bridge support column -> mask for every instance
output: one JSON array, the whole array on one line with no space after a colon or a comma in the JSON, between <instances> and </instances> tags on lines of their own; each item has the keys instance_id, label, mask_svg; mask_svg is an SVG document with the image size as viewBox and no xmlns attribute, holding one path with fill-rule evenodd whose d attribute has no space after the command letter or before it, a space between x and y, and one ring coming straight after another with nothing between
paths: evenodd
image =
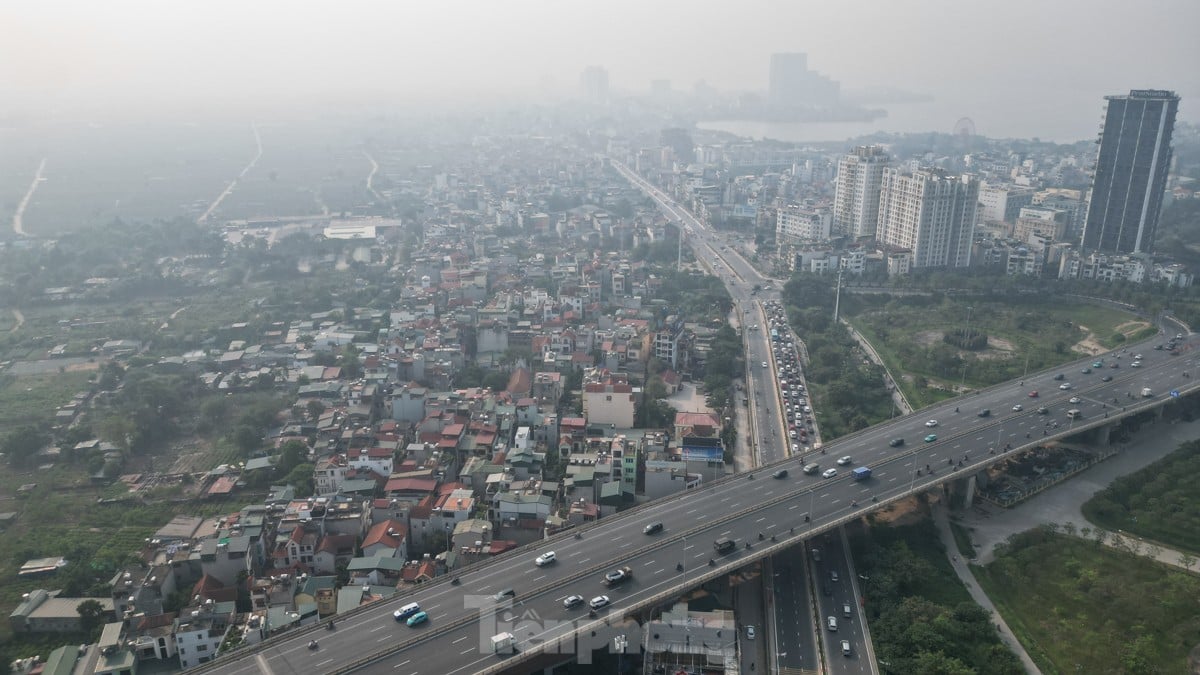
<instances>
[{"instance_id":1,"label":"bridge support column","mask_svg":"<svg viewBox=\"0 0 1200 675\"><path fill-rule=\"evenodd\" d=\"M973 473L966 480L963 505L964 509L969 508L973 503L977 488L977 482L976 477Z\"/></svg>"},{"instance_id":2,"label":"bridge support column","mask_svg":"<svg viewBox=\"0 0 1200 675\"><path fill-rule=\"evenodd\" d=\"M956 479L948 485L951 498L951 504L959 504L957 498L962 497L961 503L964 509L972 506L977 489L977 485L976 476L973 474L965 477Z\"/></svg>"},{"instance_id":3,"label":"bridge support column","mask_svg":"<svg viewBox=\"0 0 1200 675\"><path fill-rule=\"evenodd\" d=\"M1097 445L1103 446L1109 444L1112 430L1118 425L1115 422L1095 428L1096 440Z\"/></svg>"},{"instance_id":4,"label":"bridge support column","mask_svg":"<svg viewBox=\"0 0 1200 675\"><path fill-rule=\"evenodd\" d=\"M1161 421L1165 413L1166 405L1159 405L1154 409L1155 413L1155 421Z\"/></svg>"}]
</instances>

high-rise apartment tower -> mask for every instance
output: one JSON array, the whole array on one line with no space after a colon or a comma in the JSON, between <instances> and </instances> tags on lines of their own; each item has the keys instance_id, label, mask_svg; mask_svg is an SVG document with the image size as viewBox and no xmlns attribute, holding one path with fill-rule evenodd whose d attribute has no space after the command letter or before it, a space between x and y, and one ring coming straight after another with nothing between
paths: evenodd
<instances>
[{"instance_id":1,"label":"high-rise apartment tower","mask_svg":"<svg viewBox=\"0 0 1200 675\"><path fill-rule=\"evenodd\" d=\"M1171 159L1170 141L1180 98L1173 91L1153 90L1133 90L1126 96L1108 96L1106 116L1100 137L1090 201L1082 238L1082 248L1113 253L1152 252Z\"/></svg>"},{"instance_id":2,"label":"high-rise apartment tower","mask_svg":"<svg viewBox=\"0 0 1200 675\"><path fill-rule=\"evenodd\" d=\"M969 265L979 193L979 180L971 175L952 176L938 169L920 169L911 173L888 167L883 173L879 212L880 218L877 238L881 243L911 250L913 267L964 267Z\"/></svg>"},{"instance_id":3,"label":"high-rise apartment tower","mask_svg":"<svg viewBox=\"0 0 1200 675\"><path fill-rule=\"evenodd\" d=\"M881 184L884 171L889 165L890 157L880 146L859 146L839 159L833 217L833 233L857 239L875 237L877 232Z\"/></svg>"}]
</instances>

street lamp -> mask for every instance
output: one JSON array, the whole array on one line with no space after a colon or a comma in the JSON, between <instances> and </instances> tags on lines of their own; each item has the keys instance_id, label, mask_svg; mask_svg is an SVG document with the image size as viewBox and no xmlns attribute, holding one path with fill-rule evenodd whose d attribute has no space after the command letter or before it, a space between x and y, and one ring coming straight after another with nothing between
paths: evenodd
<instances>
[{"instance_id":1,"label":"street lamp","mask_svg":"<svg viewBox=\"0 0 1200 675\"><path fill-rule=\"evenodd\" d=\"M963 342L964 346L969 347L970 327L969 329L971 314L974 308L968 305L967 312L966 322L964 330L964 337ZM964 361L962 377L960 383L960 390L965 386L965 375L967 367L967 362L964 357Z\"/></svg>"}]
</instances>

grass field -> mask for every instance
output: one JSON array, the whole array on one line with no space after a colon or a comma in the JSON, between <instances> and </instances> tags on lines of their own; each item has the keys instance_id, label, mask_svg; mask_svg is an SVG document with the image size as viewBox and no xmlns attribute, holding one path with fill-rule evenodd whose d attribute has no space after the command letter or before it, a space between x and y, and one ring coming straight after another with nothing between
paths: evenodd
<instances>
[{"instance_id":1,"label":"grass field","mask_svg":"<svg viewBox=\"0 0 1200 675\"><path fill-rule=\"evenodd\" d=\"M88 378L93 374L89 372L69 372L32 376L22 376L0 375L0 435L23 424L40 424L53 422L56 408L69 402L74 395L88 389Z\"/></svg>"},{"instance_id":2,"label":"grass field","mask_svg":"<svg viewBox=\"0 0 1200 675\"><path fill-rule=\"evenodd\" d=\"M977 578L1044 673L1185 673L1187 653L1200 642L1200 578L1082 539L1038 529L1017 535L987 567L975 568Z\"/></svg>"},{"instance_id":3,"label":"grass field","mask_svg":"<svg viewBox=\"0 0 1200 675\"><path fill-rule=\"evenodd\" d=\"M1194 478L1200 470L1200 441L1193 441L1182 445L1170 455L1132 474L1120 477L1083 504L1082 510L1088 520L1111 531L1121 530L1184 551L1200 555L1200 484Z\"/></svg>"},{"instance_id":4,"label":"grass field","mask_svg":"<svg viewBox=\"0 0 1200 675\"><path fill-rule=\"evenodd\" d=\"M1146 330L1139 317L1109 307L1078 303L1070 305L1033 299L1001 303L982 300L917 296L896 298L856 298L851 322L882 357L915 410L955 395L961 384L969 388L980 388L1077 358L1083 348L1105 349L1118 343L1112 338L1119 329L1128 333L1127 340L1139 338ZM960 350L943 342L942 334L957 330L988 335L988 348L977 351Z\"/></svg>"}]
</instances>

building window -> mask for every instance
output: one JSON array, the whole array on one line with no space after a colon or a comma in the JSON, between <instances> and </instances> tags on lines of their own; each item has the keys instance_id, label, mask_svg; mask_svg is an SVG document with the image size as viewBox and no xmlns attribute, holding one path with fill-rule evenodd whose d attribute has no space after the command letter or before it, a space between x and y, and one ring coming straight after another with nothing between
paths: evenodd
<instances>
[{"instance_id":1,"label":"building window","mask_svg":"<svg viewBox=\"0 0 1200 675\"><path fill-rule=\"evenodd\" d=\"M202 644L197 647L197 651L204 652L202 651L207 651L208 647L207 645Z\"/></svg>"}]
</instances>

